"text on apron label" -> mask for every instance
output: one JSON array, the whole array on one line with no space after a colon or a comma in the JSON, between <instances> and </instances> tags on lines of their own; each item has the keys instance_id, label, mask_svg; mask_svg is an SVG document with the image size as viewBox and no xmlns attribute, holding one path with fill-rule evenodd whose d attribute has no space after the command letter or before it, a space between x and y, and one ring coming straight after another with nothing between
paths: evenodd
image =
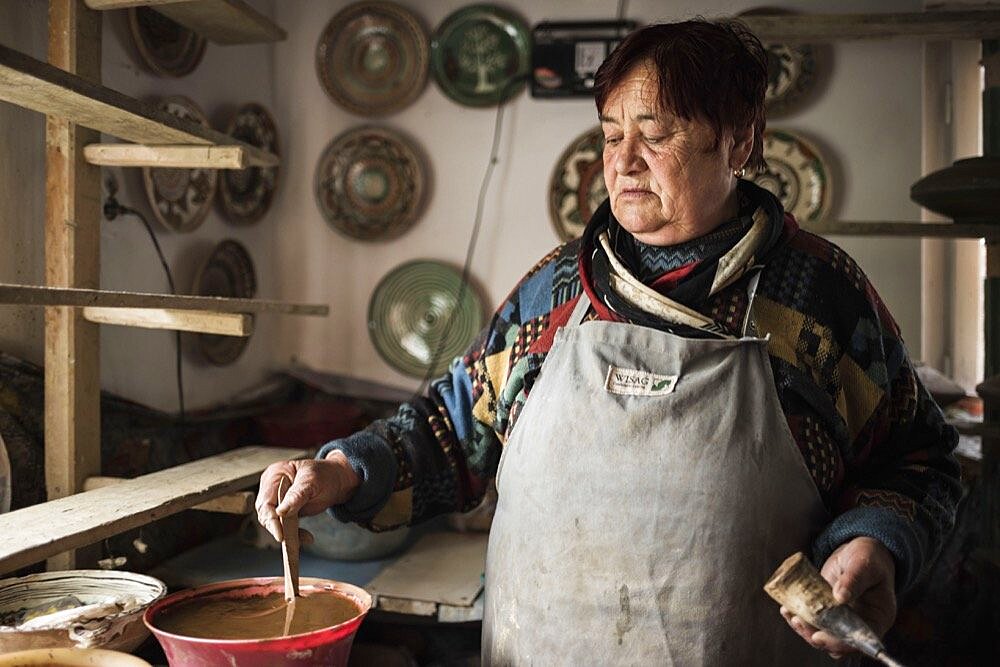
<instances>
[{"instance_id":1,"label":"text on apron label","mask_svg":"<svg viewBox=\"0 0 1000 667\"><path fill-rule=\"evenodd\" d=\"M610 393L622 395L651 396L658 396L671 393L674 389L678 380L679 376L675 375L661 375L640 370L619 368L610 364L604 388Z\"/></svg>"}]
</instances>

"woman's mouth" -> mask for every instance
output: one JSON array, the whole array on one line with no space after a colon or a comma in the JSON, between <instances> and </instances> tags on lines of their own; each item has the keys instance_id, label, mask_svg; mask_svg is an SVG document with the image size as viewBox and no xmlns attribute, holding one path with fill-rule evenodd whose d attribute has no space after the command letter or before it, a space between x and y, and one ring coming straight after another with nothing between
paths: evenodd
<instances>
[{"instance_id":1,"label":"woman's mouth","mask_svg":"<svg viewBox=\"0 0 1000 667\"><path fill-rule=\"evenodd\" d=\"M619 191L619 198L634 199L652 195L653 194L650 190L638 188L630 188Z\"/></svg>"}]
</instances>

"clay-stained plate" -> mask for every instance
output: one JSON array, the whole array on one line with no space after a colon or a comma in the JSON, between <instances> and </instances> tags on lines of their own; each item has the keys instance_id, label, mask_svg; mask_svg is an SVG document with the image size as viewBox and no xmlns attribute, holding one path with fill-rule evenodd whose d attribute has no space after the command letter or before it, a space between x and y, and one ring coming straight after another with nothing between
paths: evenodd
<instances>
[{"instance_id":1,"label":"clay-stained plate","mask_svg":"<svg viewBox=\"0 0 1000 667\"><path fill-rule=\"evenodd\" d=\"M368 317L369 334L375 347L384 360L399 371L415 377L425 377L430 367L435 375L445 371L455 356L462 354L484 324L482 303L470 285L463 285L461 272L438 261L418 260L402 264L388 273L376 287L369 304Z\"/></svg>"},{"instance_id":2,"label":"clay-stained plate","mask_svg":"<svg viewBox=\"0 0 1000 667\"><path fill-rule=\"evenodd\" d=\"M229 169L220 171L219 198L225 215L232 223L247 224L255 222L263 217L271 205L277 185L278 167L249 167L245 169ZM276 123L270 113L262 105L249 103L238 109L225 130L226 134L240 141L260 148L276 155L280 155Z\"/></svg>"},{"instance_id":3,"label":"clay-stained plate","mask_svg":"<svg viewBox=\"0 0 1000 667\"><path fill-rule=\"evenodd\" d=\"M429 44L426 32L417 18L411 12L392 2L359 2L350 5L336 14L327 25L318 42L316 54L317 74L328 95L337 103L353 113L368 116L379 116L397 111L411 104L423 90L426 84L429 58Z\"/></svg>"},{"instance_id":4,"label":"clay-stained plate","mask_svg":"<svg viewBox=\"0 0 1000 667\"><path fill-rule=\"evenodd\" d=\"M347 131L331 141L318 162L314 178L314 191L318 205L325 219L339 232L359 240L384 240L398 237L414 224L422 210L426 180L424 164L416 147L400 134L386 128L369 126Z\"/></svg>"},{"instance_id":5,"label":"clay-stained plate","mask_svg":"<svg viewBox=\"0 0 1000 667\"><path fill-rule=\"evenodd\" d=\"M576 137L560 157L552 173L549 190L549 210L554 227L561 240L569 241L581 236L593 213L608 196L603 174L603 132L598 126Z\"/></svg>"},{"instance_id":6,"label":"clay-stained plate","mask_svg":"<svg viewBox=\"0 0 1000 667\"><path fill-rule=\"evenodd\" d=\"M218 177L217 170L202 168L192 169L143 167L142 171L146 194L155 217L166 227L177 232L189 232L200 226L207 215L216 192ZM194 102L181 96L172 96L162 100L157 108L176 116L208 127L208 121Z\"/></svg>"},{"instance_id":7,"label":"clay-stained plate","mask_svg":"<svg viewBox=\"0 0 1000 667\"><path fill-rule=\"evenodd\" d=\"M201 266L196 275L194 285L194 294L201 296L215 296L237 298L252 298L256 295L257 281L253 262L246 248L235 240L227 239L220 242ZM206 359L212 363L221 366L231 364L242 354L249 342L250 337L230 336L210 334L197 334L198 347Z\"/></svg>"},{"instance_id":8,"label":"clay-stained plate","mask_svg":"<svg viewBox=\"0 0 1000 667\"><path fill-rule=\"evenodd\" d=\"M129 19L130 31L137 50L145 65L155 73L167 77L181 77L193 71L202 60L207 43L205 38L152 9L145 7L129 8Z\"/></svg>"},{"instance_id":9,"label":"clay-stained plate","mask_svg":"<svg viewBox=\"0 0 1000 667\"><path fill-rule=\"evenodd\" d=\"M815 46L808 44L786 44L763 42L767 59L768 85L765 96L766 113L769 118L786 116L800 108L807 97L809 97L816 85L818 59ZM740 16L785 15L795 13L789 10L777 8L757 8L740 13Z\"/></svg>"},{"instance_id":10,"label":"clay-stained plate","mask_svg":"<svg viewBox=\"0 0 1000 667\"><path fill-rule=\"evenodd\" d=\"M777 196L786 211L792 214L800 224L820 221L827 216L832 198L829 170L817 149L802 137L790 131L769 129L764 132L763 153L768 167L751 178L754 182Z\"/></svg>"},{"instance_id":11,"label":"clay-stained plate","mask_svg":"<svg viewBox=\"0 0 1000 667\"><path fill-rule=\"evenodd\" d=\"M431 69L436 81L444 93L458 103L469 106L489 106L498 104L512 97L524 87L530 67L531 42L527 25L512 13L493 5L481 4L462 8L449 15L437 28L431 42Z\"/></svg>"}]
</instances>

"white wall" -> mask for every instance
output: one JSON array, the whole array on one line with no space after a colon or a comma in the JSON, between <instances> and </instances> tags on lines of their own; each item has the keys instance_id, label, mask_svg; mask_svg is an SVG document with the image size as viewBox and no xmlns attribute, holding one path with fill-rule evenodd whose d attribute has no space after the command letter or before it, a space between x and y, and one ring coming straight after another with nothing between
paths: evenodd
<instances>
[{"instance_id":1,"label":"white wall","mask_svg":"<svg viewBox=\"0 0 1000 667\"><path fill-rule=\"evenodd\" d=\"M288 30L289 39L274 46L209 47L198 70L177 81L146 74L134 56L120 16L104 20L104 84L135 96L181 93L193 98L218 125L233 105L254 99L269 107L278 119L283 159L281 181L272 213L252 227L231 227L214 211L201 228L187 235L156 229L181 288L189 289L197 265L218 239L233 237L247 245L257 265L260 296L331 304L329 319L262 315L245 356L233 366L221 369L205 366L190 354L184 358L188 407L208 404L254 383L270 368L296 357L321 368L412 387L416 382L385 365L372 346L366 330L367 302L379 278L402 261L429 258L462 264L494 123L494 110L461 107L444 96L432 81L411 108L376 122L407 132L428 155L433 186L423 218L402 238L386 243L363 243L340 236L322 218L312 196L313 169L323 148L335 135L368 121L342 110L327 98L315 75L314 50L321 30L345 0L260 0L252 3ZM919 210L908 200L908 188L920 175L920 43L912 41L877 41L835 45L832 77L824 95L805 110L773 125L805 132L825 149L838 177L834 215L842 219L914 220ZM546 197L552 166L570 140L596 123L591 100L537 101L524 92L507 108L500 159L489 197L473 272L491 309L535 261L558 243L548 216ZM43 280L44 168L44 120L37 114L0 103L0 280L40 284ZM168 411L175 409L172 333L102 328L102 387ZM917 241L836 239L862 264L898 319L914 355L919 354L919 246ZM137 221L122 218L102 228L102 284L104 288L166 291L166 282L145 232ZM44 59L46 34L45 1L0 0L0 42ZM41 363L43 330L40 312L4 306L0 312L0 348ZM733 13L757 3L745 2L628 1L628 16L644 22ZM605 19L614 15L617 0L505 2L532 24L544 19ZM781 4L809 11L918 10L919 2L898 0L879 2L817 0ZM468 3L458 0L402 1L432 30L450 12ZM137 171L118 173L124 187L119 199L148 211Z\"/></svg>"},{"instance_id":2,"label":"white wall","mask_svg":"<svg viewBox=\"0 0 1000 667\"><path fill-rule=\"evenodd\" d=\"M275 205L283 230L276 247L278 266L296 268L278 273L282 297L330 302L333 316L324 320L282 319L278 361L296 356L316 366L407 386L417 383L384 364L370 343L366 328L366 310L373 288L385 273L409 258L433 258L461 266L493 130L494 110L462 107L445 97L432 81L413 106L377 122L403 131L418 142L429 158L434 187L424 217L403 238L385 243L364 243L343 237L328 226L312 201L312 172L325 144L342 132L369 122L343 110L328 99L317 79L313 60L317 39L330 17L348 3L342 0L278 3L276 18L295 37L275 47L275 107L288 142L288 177ZM836 171L834 216L851 220L917 220L918 208L908 198L909 185L920 176L920 43L875 41L835 45L832 77L824 95L802 112L773 124L806 133L823 147ZM490 309L503 298L527 268L558 243L547 212L547 189L554 162L573 138L597 123L592 100L537 101L524 92L509 105L505 118L500 160L489 197L473 273L484 288ZM834 239L863 265L900 323L913 355L919 355L919 241L883 240ZM668 2L628 1L628 16L644 22L733 13L759 3L710 1ZM532 24L544 19L604 19L614 16L617 1L556 2L519 0L505 3ZM782 5L812 11L920 10L918 1L879 2L790 1ZM452 11L468 3L459 0L409 1L400 3L417 13L431 31Z\"/></svg>"}]
</instances>

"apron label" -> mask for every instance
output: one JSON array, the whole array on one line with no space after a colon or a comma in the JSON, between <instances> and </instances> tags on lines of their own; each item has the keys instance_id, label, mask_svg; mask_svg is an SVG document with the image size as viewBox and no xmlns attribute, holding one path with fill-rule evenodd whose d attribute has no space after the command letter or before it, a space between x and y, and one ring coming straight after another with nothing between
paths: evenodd
<instances>
[{"instance_id":1,"label":"apron label","mask_svg":"<svg viewBox=\"0 0 1000 667\"><path fill-rule=\"evenodd\" d=\"M619 368L612 365L609 368L605 384L605 388L609 393L623 395L650 396L659 396L671 393L674 389L679 377L675 375L661 375L639 370Z\"/></svg>"}]
</instances>

